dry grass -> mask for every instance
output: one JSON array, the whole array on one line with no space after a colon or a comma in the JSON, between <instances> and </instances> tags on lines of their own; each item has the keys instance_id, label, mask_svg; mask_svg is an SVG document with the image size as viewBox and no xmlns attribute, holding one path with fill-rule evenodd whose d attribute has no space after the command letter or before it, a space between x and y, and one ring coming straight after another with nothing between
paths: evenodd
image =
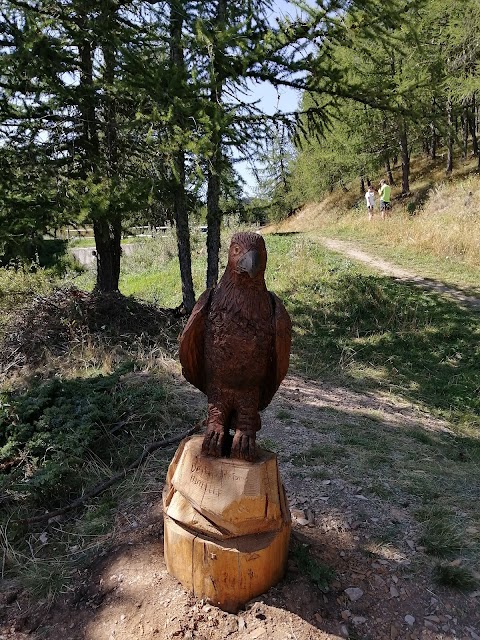
<instances>
[{"instance_id":1,"label":"dry grass","mask_svg":"<svg viewBox=\"0 0 480 640\"><path fill-rule=\"evenodd\" d=\"M391 217L384 223L377 213L373 222L368 224L363 198L359 193L358 187L352 186L348 192L336 192L328 196L320 203L309 203L297 215L282 222L265 228L264 233L319 231L328 235L333 234L351 238L368 239L399 250L412 251L420 255L429 255L446 260L458 262L475 269L480 265L480 176L468 173L471 169L469 164L462 165L452 179L446 180L443 169L436 164L429 164L424 159L416 161L412 179L412 192L409 198L399 198L398 187L393 189L393 207Z\"/></svg>"},{"instance_id":2,"label":"dry grass","mask_svg":"<svg viewBox=\"0 0 480 640\"><path fill-rule=\"evenodd\" d=\"M403 238L404 242L414 244L417 248L427 250L437 255L461 260L472 266L480 267L480 177L472 177L459 183L440 183L431 190L429 199L420 215L413 220L410 226L411 232L407 238Z\"/></svg>"}]
</instances>

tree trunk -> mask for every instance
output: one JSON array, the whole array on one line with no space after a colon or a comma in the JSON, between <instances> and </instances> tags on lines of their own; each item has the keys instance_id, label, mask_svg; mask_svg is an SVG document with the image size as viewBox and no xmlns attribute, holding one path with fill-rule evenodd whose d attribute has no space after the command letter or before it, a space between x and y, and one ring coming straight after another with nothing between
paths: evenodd
<instances>
[{"instance_id":1,"label":"tree trunk","mask_svg":"<svg viewBox=\"0 0 480 640\"><path fill-rule=\"evenodd\" d=\"M118 291L118 287L120 268L121 246L121 220L119 215L109 217L109 219L103 218L95 220L93 225L94 231L96 249L97 267L97 276L95 290L99 292L107 292Z\"/></svg>"},{"instance_id":2,"label":"tree trunk","mask_svg":"<svg viewBox=\"0 0 480 640\"><path fill-rule=\"evenodd\" d=\"M220 177L222 158L220 143L217 141L217 148L211 160L211 167L208 174L207 199L207 271L206 286L210 287L216 284L218 279L218 267L220 244L221 221L222 215L220 207L220 202L221 184Z\"/></svg>"},{"instance_id":3,"label":"tree trunk","mask_svg":"<svg viewBox=\"0 0 480 640\"><path fill-rule=\"evenodd\" d=\"M435 160L437 156L437 150L438 142L437 129L435 126L436 101L436 100L432 97L432 122L430 122L430 159Z\"/></svg>"},{"instance_id":4,"label":"tree trunk","mask_svg":"<svg viewBox=\"0 0 480 640\"><path fill-rule=\"evenodd\" d=\"M223 82L220 76L219 62L218 58L220 54L215 36L211 51L212 75L210 98L211 118L211 139L212 153L209 166L207 192L207 269L206 286L210 287L216 284L218 279L218 266L220 246L220 236L222 213L220 208L221 178L223 160L221 124L220 119L222 110L221 97L222 99ZM218 0L217 7L217 13L214 26L217 33L222 33L226 19L227 5L227 0Z\"/></svg>"},{"instance_id":5,"label":"tree trunk","mask_svg":"<svg viewBox=\"0 0 480 640\"><path fill-rule=\"evenodd\" d=\"M80 71L80 95L79 104L83 127L82 144L85 155L85 163L83 169L83 179L93 178L98 167L100 150L95 94L93 83L93 65L94 47L88 39L82 39L79 45ZM102 292L118 290L118 284L120 268L121 241L121 221L118 215L96 217L96 212L92 210L91 215L93 222L96 250L97 268L97 277L95 289ZM116 128L111 120L113 104L106 102L106 128L107 150L110 163L116 163ZM114 62L105 60L105 72L107 81L108 73L112 74L114 69ZM80 28L84 22L80 17Z\"/></svg>"},{"instance_id":6,"label":"tree trunk","mask_svg":"<svg viewBox=\"0 0 480 640\"><path fill-rule=\"evenodd\" d=\"M175 152L173 161L174 167L174 214L176 226L177 243L181 280L183 306L188 313L192 312L195 302L195 297L191 265L191 251L187 204L185 185L185 154L182 148ZM172 73L181 73L182 86L185 81L184 74L184 53L181 41L183 22L183 15L178 2L172 1L170 5L170 59L172 67ZM182 116L178 115L177 122L180 126L184 125Z\"/></svg>"},{"instance_id":7,"label":"tree trunk","mask_svg":"<svg viewBox=\"0 0 480 640\"><path fill-rule=\"evenodd\" d=\"M399 133L400 151L402 167L402 195L408 194L410 190L409 187L410 158L408 146L407 125L402 117L399 124Z\"/></svg>"},{"instance_id":8,"label":"tree trunk","mask_svg":"<svg viewBox=\"0 0 480 640\"><path fill-rule=\"evenodd\" d=\"M174 211L176 226L177 243L182 289L182 301L186 311L190 313L194 307L195 299L191 265L191 256L190 233L189 229L185 190L185 157L183 151L178 151L174 159L175 169L177 180L174 196Z\"/></svg>"},{"instance_id":9,"label":"tree trunk","mask_svg":"<svg viewBox=\"0 0 480 640\"><path fill-rule=\"evenodd\" d=\"M476 119L475 115L476 111L475 94L472 98L472 110L469 119L469 123L470 131L472 139L472 154L478 158L478 165L480 169L480 152L477 135L476 126Z\"/></svg>"},{"instance_id":10,"label":"tree trunk","mask_svg":"<svg viewBox=\"0 0 480 640\"><path fill-rule=\"evenodd\" d=\"M392 171L389 157L387 156L386 158L385 165L388 181L390 186L393 186L395 183Z\"/></svg>"},{"instance_id":11,"label":"tree trunk","mask_svg":"<svg viewBox=\"0 0 480 640\"><path fill-rule=\"evenodd\" d=\"M80 92L79 105L82 121L82 144L85 155L85 163L83 169L83 177L85 178L96 170L99 154L99 143L97 127L95 96L95 90L93 86L93 47L91 42L84 38L79 45L80 71ZM80 30L84 21L80 20Z\"/></svg>"},{"instance_id":12,"label":"tree trunk","mask_svg":"<svg viewBox=\"0 0 480 640\"><path fill-rule=\"evenodd\" d=\"M97 277L95 291L106 292L118 291L120 271L121 249L121 216L117 210L115 187L118 182L118 130L116 116L116 102L113 85L115 78L116 55L112 41L107 37L102 45L102 50L104 61L104 98L105 142L106 165L110 191L108 208L106 214L94 221L94 230L97 260ZM103 6L102 17L107 35L114 32L115 10L111 3L105 2Z\"/></svg>"},{"instance_id":13,"label":"tree trunk","mask_svg":"<svg viewBox=\"0 0 480 640\"><path fill-rule=\"evenodd\" d=\"M465 104L462 119L462 134L463 132L462 141L462 159L466 160L468 153L468 144L469 122L469 117L468 106L469 105Z\"/></svg>"},{"instance_id":14,"label":"tree trunk","mask_svg":"<svg viewBox=\"0 0 480 640\"><path fill-rule=\"evenodd\" d=\"M363 176L360 179L360 194L363 195L365 194L365 180Z\"/></svg>"},{"instance_id":15,"label":"tree trunk","mask_svg":"<svg viewBox=\"0 0 480 640\"><path fill-rule=\"evenodd\" d=\"M433 122L430 124L431 134L430 155L431 159L435 161L437 154L437 136L435 124Z\"/></svg>"},{"instance_id":16,"label":"tree trunk","mask_svg":"<svg viewBox=\"0 0 480 640\"><path fill-rule=\"evenodd\" d=\"M452 101L450 97L447 102L447 121L448 127L447 150L447 158L446 173L449 174L452 172L453 168L453 110Z\"/></svg>"}]
</instances>

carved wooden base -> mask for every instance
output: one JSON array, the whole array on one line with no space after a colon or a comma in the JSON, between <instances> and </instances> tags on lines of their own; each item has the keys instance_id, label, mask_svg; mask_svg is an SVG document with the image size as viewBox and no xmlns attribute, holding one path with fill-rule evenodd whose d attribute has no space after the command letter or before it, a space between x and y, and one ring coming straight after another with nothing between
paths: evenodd
<instances>
[{"instance_id":1,"label":"carved wooden base","mask_svg":"<svg viewBox=\"0 0 480 640\"><path fill-rule=\"evenodd\" d=\"M247 601L269 589L283 577L287 560L291 523L284 490L279 474L276 456L270 452L258 450L258 460L252 463L234 459L208 457L201 454L202 436L194 436L181 442L169 468L163 498L165 516L164 547L167 570L180 581L186 589L226 611L237 612Z\"/></svg>"}]
</instances>

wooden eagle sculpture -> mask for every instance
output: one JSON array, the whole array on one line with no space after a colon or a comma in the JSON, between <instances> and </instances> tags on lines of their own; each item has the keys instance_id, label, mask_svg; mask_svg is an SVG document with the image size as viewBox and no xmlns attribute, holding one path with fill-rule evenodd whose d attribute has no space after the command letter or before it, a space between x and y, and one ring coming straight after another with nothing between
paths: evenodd
<instances>
[{"instance_id":1,"label":"wooden eagle sculpture","mask_svg":"<svg viewBox=\"0 0 480 640\"><path fill-rule=\"evenodd\" d=\"M256 435L261 426L259 411L268 406L288 370L291 339L291 320L279 297L267 290L264 278L267 260L267 253L263 237L257 233L241 232L232 236L226 270L217 286L208 289L199 297L180 339L180 360L184 377L205 394L208 400L208 413L202 453L216 457L225 456L253 461L256 453L255 445ZM234 432L233 441L230 429Z\"/></svg>"}]
</instances>

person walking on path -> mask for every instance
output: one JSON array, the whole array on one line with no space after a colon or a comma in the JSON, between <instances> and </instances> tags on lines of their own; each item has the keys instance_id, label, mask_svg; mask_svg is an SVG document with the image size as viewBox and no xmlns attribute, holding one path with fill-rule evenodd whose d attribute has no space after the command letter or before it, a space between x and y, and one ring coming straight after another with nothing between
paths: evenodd
<instances>
[{"instance_id":1,"label":"person walking on path","mask_svg":"<svg viewBox=\"0 0 480 640\"><path fill-rule=\"evenodd\" d=\"M375 194L373 187L370 185L367 190L365 194L366 204L367 204L368 216L369 221L371 221L373 217L374 214Z\"/></svg>"},{"instance_id":2,"label":"person walking on path","mask_svg":"<svg viewBox=\"0 0 480 640\"><path fill-rule=\"evenodd\" d=\"M390 201L391 197L391 188L383 178L380 184L380 188L378 192L380 196L380 210L382 219L385 219L385 215L389 216L391 207Z\"/></svg>"}]
</instances>

